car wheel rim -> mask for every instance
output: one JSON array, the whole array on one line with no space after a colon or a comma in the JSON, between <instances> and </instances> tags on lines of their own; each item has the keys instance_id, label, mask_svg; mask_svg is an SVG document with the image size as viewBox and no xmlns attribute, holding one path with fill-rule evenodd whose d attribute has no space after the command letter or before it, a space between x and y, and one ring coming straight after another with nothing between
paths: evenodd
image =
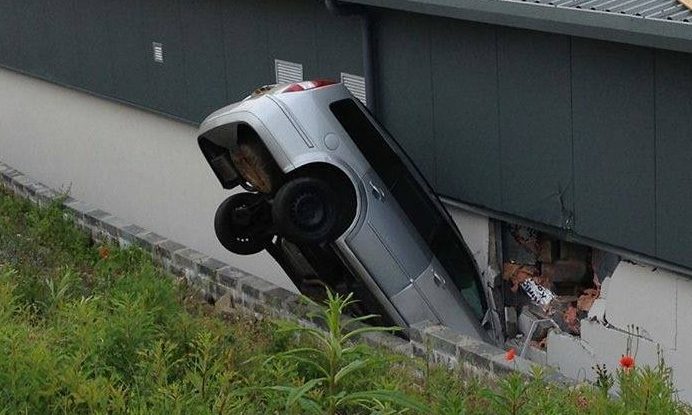
<instances>
[{"instance_id":1,"label":"car wheel rim","mask_svg":"<svg viewBox=\"0 0 692 415\"><path fill-rule=\"evenodd\" d=\"M327 214L325 205L317 194L308 193L301 195L296 199L291 208L291 217L294 223L301 228L306 229L314 229L319 227L325 220Z\"/></svg>"}]
</instances>

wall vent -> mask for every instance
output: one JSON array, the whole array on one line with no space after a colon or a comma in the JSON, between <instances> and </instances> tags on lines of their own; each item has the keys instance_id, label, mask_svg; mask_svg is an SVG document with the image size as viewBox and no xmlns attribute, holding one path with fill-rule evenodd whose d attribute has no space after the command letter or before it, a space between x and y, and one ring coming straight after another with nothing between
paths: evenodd
<instances>
[{"instance_id":1,"label":"wall vent","mask_svg":"<svg viewBox=\"0 0 692 415\"><path fill-rule=\"evenodd\" d=\"M153 57L154 61L158 63L164 63L163 47L162 43L156 42L152 42L152 47Z\"/></svg>"},{"instance_id":2,"label":"wall vent","mask_svg":"<svg viewBox=\"0 0 692 415\"><path fill-rule=\"evenodd\" d=\"M277 84L288 83L295 83L303 81L303 68L302 64L296 63L275 59L275 66L276 82Z\"/></svg>"},{"instance_id":3,"label":"wall vent","mask_svg":"<svg viewBox=\"0 0 692 415\"><path fill-rule=\"evenodd\" d=\"M365 79L364 77L346 73L341 73L341 81L349 91L365 105L367 106L367 96L366 92Z\"/></svg>"}]
</instances>

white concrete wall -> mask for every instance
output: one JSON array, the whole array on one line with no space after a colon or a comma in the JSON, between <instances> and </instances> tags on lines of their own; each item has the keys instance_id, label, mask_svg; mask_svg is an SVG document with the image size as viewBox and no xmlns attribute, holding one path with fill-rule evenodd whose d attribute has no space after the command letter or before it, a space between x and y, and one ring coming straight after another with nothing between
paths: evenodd
<instances>
[{"instance_id":1,"label":"white concrete wall","mask_svg":"<svg viewBox=\"0 0 692 415\"><path fill-rule=\"evenodd\" d=\"M612 276L604 281L600 298L604 302L603 317L581 320L581 339L563 334L550 334L547 344L548 363L558 367L562 373L572 377L594 379L594 374L591 368L595 363L604 364L611 370L616 370L621 356L627 352L628 337L632 347L630 351L639 366L656 366L660 354L673 369L673 378L681 399L692 403L692 359L688 356L692 346L692 327L689 323L689 317L692 313L692 282L688 277L658 268L622 261L615 270Z\"/></svg>"},{"instance_id":2,"label":"white concrete wall","mask_svg":"<svg viewBox=\"0 0 692 415\"><path fill-rule=\"evenodd\" d=\"M216 241L213 229L213 218L217 206L229 194L220 185L204 160L197 146L195 128L154 114L61 87L0 68L0 160L53 188L69 188L71 195L104 210L285 287L289 288L293 285L267 253L249 257L236 256L229 253Z\"/></svg>"}]
</instances>

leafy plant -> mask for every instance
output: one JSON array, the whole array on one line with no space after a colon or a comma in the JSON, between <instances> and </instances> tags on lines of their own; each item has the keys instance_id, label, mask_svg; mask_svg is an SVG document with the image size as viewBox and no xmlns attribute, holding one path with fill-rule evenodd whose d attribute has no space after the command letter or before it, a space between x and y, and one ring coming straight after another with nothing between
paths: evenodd
<instances>
[{"instance_id":1,"label":"leafy plant","mask_svg":"<svg viewBox=\"0 0 692 415\"><path fill-rule=\"evenodd\" d=\"M318 376L306 380L298 385L277 385L261 388L266 391L276 391L285 395L286 411L296 404L306 413L333 415L350 407L359 406L367 409L374 413L392 413L389 404L426 413L427 407L416 400L398 391L389 389L355 390L349 388L349 381L358 376L360 372L372 363L373 357L352 343L361 335L374 332L392 332L394 328L364 326L360 327L356 325L376 317L370 314L343 322L342 317L343 311L355 302L352 298L353 294L342 296L327 289L326 307L321 314L315 316L324 322L327 330L323 331L316 328L294 325L289 330L294 333L307 335L315 346L295 348L268 358L265 364L277 359L291 359L311 367Z\"/></svg>"}]
</instances>

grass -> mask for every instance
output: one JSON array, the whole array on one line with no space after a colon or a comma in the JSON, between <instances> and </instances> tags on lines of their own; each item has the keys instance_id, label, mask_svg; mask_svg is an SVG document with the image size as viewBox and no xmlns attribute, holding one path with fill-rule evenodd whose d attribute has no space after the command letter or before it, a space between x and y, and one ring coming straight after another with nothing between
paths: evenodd
<instances>
[{"instance_id":1,"label":"grass","mask_svg":"<svg viewBox=\"0 0 692 415\"><path fill-rule=\"evenodd\" d=\"M291 322L256 318L242 312L220 315L190 289L159 269L140 250L95 245L66 219L58 204L41 209L0 191L0 414L54 414L300 414L309 413L342 414L622 414L638 413L659 414L690 413L688 408L676 400L667 368L638 368L613 374L601 373L598 384L567 388L545 382L539 369L530 378L514 374L496 379L480 377L461 371L452 371L354 343L360 329L342 326L338 315L351 299L331 295L322 317L330 330L323 332L299 327ZM620 397L612 397L613 386L621 389Z\"/></svg>"}]
</instances>

